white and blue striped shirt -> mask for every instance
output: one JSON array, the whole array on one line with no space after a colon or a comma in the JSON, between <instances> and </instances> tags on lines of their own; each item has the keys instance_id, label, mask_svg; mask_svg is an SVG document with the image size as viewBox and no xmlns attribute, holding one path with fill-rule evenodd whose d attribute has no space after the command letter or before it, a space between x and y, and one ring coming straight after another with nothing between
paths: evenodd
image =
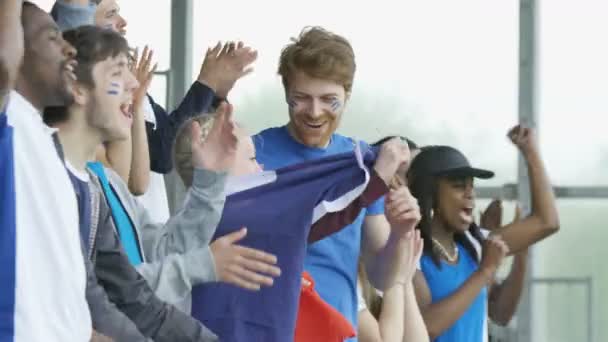
<instances>
[{"instance_id":1,"label":"white and blue striped shirt","mask_svg":"<svg viewBox=\"0 0 608 342\"><path fill-rule=\"evenodd\" d=\"M90 314L85 296L86 277L78 227L78 213L75 194L63 164L57 153L52 137L54 130L45 125L38 110L22 96L16 92L11 92L6 112L0 114L0 341L90 341L92 331Z\"/></svg>"}]
</instances>

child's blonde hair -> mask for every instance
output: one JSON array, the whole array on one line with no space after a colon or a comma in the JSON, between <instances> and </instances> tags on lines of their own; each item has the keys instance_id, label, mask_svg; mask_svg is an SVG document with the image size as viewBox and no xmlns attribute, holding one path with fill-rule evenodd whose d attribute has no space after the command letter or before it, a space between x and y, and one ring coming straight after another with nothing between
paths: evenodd
<instances>
[{"instance_id":1,"label":"child's blonde hair","mask_svg":"<svg viewBox=\"0 0 608 342\"><path fill-rule=\"evenodd\" d=\"M176 170L184 184L187 188L191 187L193 179L192 150L192 145L190 129L191 129L192 122L197 121L201 127L201 141L204 141L207 137L210 131L214 121L214 114L207 113L194 117L187 121L179 128L174 145L174 161Z\"/></svg>"}]
</instances>

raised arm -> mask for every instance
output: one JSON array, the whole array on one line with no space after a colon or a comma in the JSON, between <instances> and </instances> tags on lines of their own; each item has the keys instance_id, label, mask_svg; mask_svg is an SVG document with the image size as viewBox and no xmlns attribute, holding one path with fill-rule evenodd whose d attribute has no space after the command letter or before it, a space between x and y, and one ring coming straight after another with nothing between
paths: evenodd
<instances>
[{"instance_id":1,"label":"raised arm","mask_svg":"<svg viewBox=\"0 0 608 342\"><path fill-rule=\"evenodd\" d=\"M359 321L358 334L360 342L387 342L391 341L416 342L428 341L428 334L420 313L415 297L412 284L412 279L421 254L423 245L418 231L409 233L406 239L407 247L401 257L402 267L398 272L402 278L384 293L380 315L377 321L367 309L359 311Z\"/></svg>"},{"instance_id":2,"label":"raised arm","mask_svg":"<svg viewBox=\"0 0 608 342\"><path fill-rule=\"evenodd\" d=\"M515 254L510 272L505 280L501 284L494 283L489 291L489 299L488 310L490 318L498 325L505 326L509 323L515 313L523 291L527 266L527 262L528 250L526 249ZM519 221L521 214L521 210L519 206L516 206L516 210L514 222Z\"/></svg>"},{"instance_id":3,"label":"raised arm","mask_svg":"<svg viewBox=\"0 0 608 342\"><path fill-rule=\"evenodd\" d=\"M402 146L396 145L396 141L392 142L388 141L386 147L381 148L373 168L370 172L370 180L364 192L344 209L338 212L329 213L324 216L312 226L307 242L312 243L328 236L338 231L342 228L354 222L359 215L361 210L373 204L389 191L389 185L398 169L409 156L408 150Z\"/></svg>"},{"instance_id":4,"label":"raised arm","mask_svg":"<svg viewBox=\"0 0 608 342\"><path fill-rule=\"evenodd\" d=\"M140 59L137 52L134 57L135 62L131 69L139 82L139 86L133 96L133 102L132 109L133 121L129 138L122 141L116 141L106 144L98 155L98 159L108 166L115 170L128 185L130 192L135 195L142 195L147 191L150 175L150 165L148 141L146 131L144 101L148 101L146 94L150 85L157 66L152 64L153 52L146 46Z\"/></svg>"},{"instance_id":5,"label":"raised arm","mask_svg":"<svg viewBox=\"0 0 608 342\"><path fill-rule=\"evenodd\" d=\"M183 253L188 250L209 244L221 217L226 196L224 191L227 175L235 160L239 138L236 125L232 118L233 113L231 105L223 104L218 110L214 121L205 139L201 142L202 129L199 123L195 121L190 124L191 163L194 168L194 174L192 186L189 190L182 210L172 217L162 229L158 229L158 225L153 222L141 221L140 227L146 255L153 260L161 258L172 253Z\"/></svg>"},{"instance_id":6,"label":"raised arm","mask_svg":"<svg viewBox=\"0 0 608 342\"><path fill-rule=\"evenodd\" d=\"M4 0L0 2L0 113L5 108L10 90L14 88L18 75L24 52L24 46L23 29L21 21L22 0Z\"/></svg>"},{"instance_id":7,"label":"raised arm","mask_svg":"<svg viewBox=\"0 0 608 342\"><path fill-rule=\"evenodd\" d=\"M181 125L192 117L212 111L212 107L217 106L224 101L235 84L239 79L252 72L251 64L257 59L257 52L241 43L227 43L223 45L219 44L214 49L208 49L198 77L178 107L170 114L153 101L151 101L156 121L155 129L149 123L147 130L150 149L150 159L152 172L169 173L173 167L172 150L171 146Z\"/></svg>"},{"instance_id":8,"label":"raised arm","mask_svg":"<svg viewBox=\"0 0 608 342\"><path fill-rule=\"evenodd\" d=\"M493 231L493 235L500 235L508 246L511 253L516 253L541 240L555 233L559 230L559 220L554 193L551 185L542 159L540 153L536 134L533 129L517 126L510 130L508 135L513 144L518 147L526 160L528 167L528 173L530 181L530 188L532 200L530 214L521 220L517 221Z\"/></svg>"},{"instance_id":9,"label":"raised arm","mask_svg":"<svg viewBox=\"0 0 608 342\"><path fill-rule=\"evenodd\" d=\"M386 198L386 203L391 203L378 213L370 214L364 218L362 241L362 256L370 281L374 287L383 290L390 288L397 280L394 276L393 268L398 267L395 256L403 247L405 234L413 229L420 219L420 212L416 199L412 196L407 187L403 187L390 191ZM398 167L410 161L409 148L398 139L393 139L382 145L379 159L384 153L386 158L395 160ZM389 222L386 217L400 217L398 222ZM380 177L391 180L395 172Z\"/></svg>"}]
</instances>

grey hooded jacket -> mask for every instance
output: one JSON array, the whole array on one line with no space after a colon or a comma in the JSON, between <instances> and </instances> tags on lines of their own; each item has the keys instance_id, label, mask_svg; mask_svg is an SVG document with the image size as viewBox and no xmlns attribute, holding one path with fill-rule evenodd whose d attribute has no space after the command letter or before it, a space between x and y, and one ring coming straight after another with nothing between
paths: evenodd
<instances>
[{"instance_id":1,"label":"grey hooded jacket","mask_svg":"<svg viewBox=\"0 0 608 342\"><path fill-rule=\"evenodd\" d=\"M117 173L105 167L105 172L111 186L129 217L134 228L142 257L144 262L137 266L137 270L148 282L159 298L176 306L186 313L190 312L191 301L190 297L192 286L200 283L217 281L215 265L209 244L219 222L225 201L225 186L227 174L198 169L194 170L193 185L189 190L182 209L165 223L154 222L147 211L135 196L131 195L127 186ZM100 186L98 192L103 193Z\"/></svg>"},{"instance_id":2,"label":"grey hooded jacket","mask_svg":"<svg viewBox=\"0 0 608 342\"><path fill-rule=\"evenodd\" d=\"M113 338L117 341L133 341L146 340L134 333L132 325L145 337L155 341L217 341L217 337L196 320L172 305L165 303L158 298L148 283L130 262L123 248L114 225L110 209L100 191L100 185L95 175L90 171L91 177L90 185L92 206L92 223L88 255L94 266L94 275L97 279L98 284L102 286L110 302L110 309L101 308L107 313L95 315L99 320L94 319L94 325L99 332ZM128 319L111 311L114 304Z\"/></svg>"}]
</instances>

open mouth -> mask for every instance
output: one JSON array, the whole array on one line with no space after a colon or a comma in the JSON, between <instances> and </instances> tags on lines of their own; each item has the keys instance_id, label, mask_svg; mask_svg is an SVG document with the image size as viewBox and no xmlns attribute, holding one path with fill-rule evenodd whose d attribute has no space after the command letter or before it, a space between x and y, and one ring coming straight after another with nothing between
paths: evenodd
<instances>
[{"instance_id":1,"label":"open mouth","mask_svg":"<svg viewBox=\"0 0 608 342\"><path fill-rule=\"evenodd\" d=\"M467 224L469 224L473 222L473 214L474 208L472 207L465 207L467 208L462 208L460 212L460 217L463 222Z\"/></svg>"},{"instance_id":2,"label":"open mouth","mask_svg":"<svg viewBox=\"0 0 608 342\"><path fill-rule=\"evenodd\" d=\"M308 123L304 122L305 126L312 129L319 129L323 127L325 123Z\"/></svg>"},{"instance_id":3,"label":"open mouth","mask_svg":"<svg viewBox=\"0 0 608 342\"><path fill-rule=\"evenodd\" d=\"M131 102L130 101L122 104L121 103L120 110L124 117L126 117L129 121L130 125L132 123L133 119L133 112L132 110L133 106Z\"/></svg>"},{"instance_id":4,"label":"open mouth","mask_svg":"<svg viewBox=\"0 0 608 342\"><path fill-rule=\"evenodd\" d=\"M72 60L68 60L63 63L63 69L68 78L69 78L74 81L77 80L76 74L75 73L75 69L77 65L77 64L76 60L70 59Z\"/></svg>"}]
</instances>

